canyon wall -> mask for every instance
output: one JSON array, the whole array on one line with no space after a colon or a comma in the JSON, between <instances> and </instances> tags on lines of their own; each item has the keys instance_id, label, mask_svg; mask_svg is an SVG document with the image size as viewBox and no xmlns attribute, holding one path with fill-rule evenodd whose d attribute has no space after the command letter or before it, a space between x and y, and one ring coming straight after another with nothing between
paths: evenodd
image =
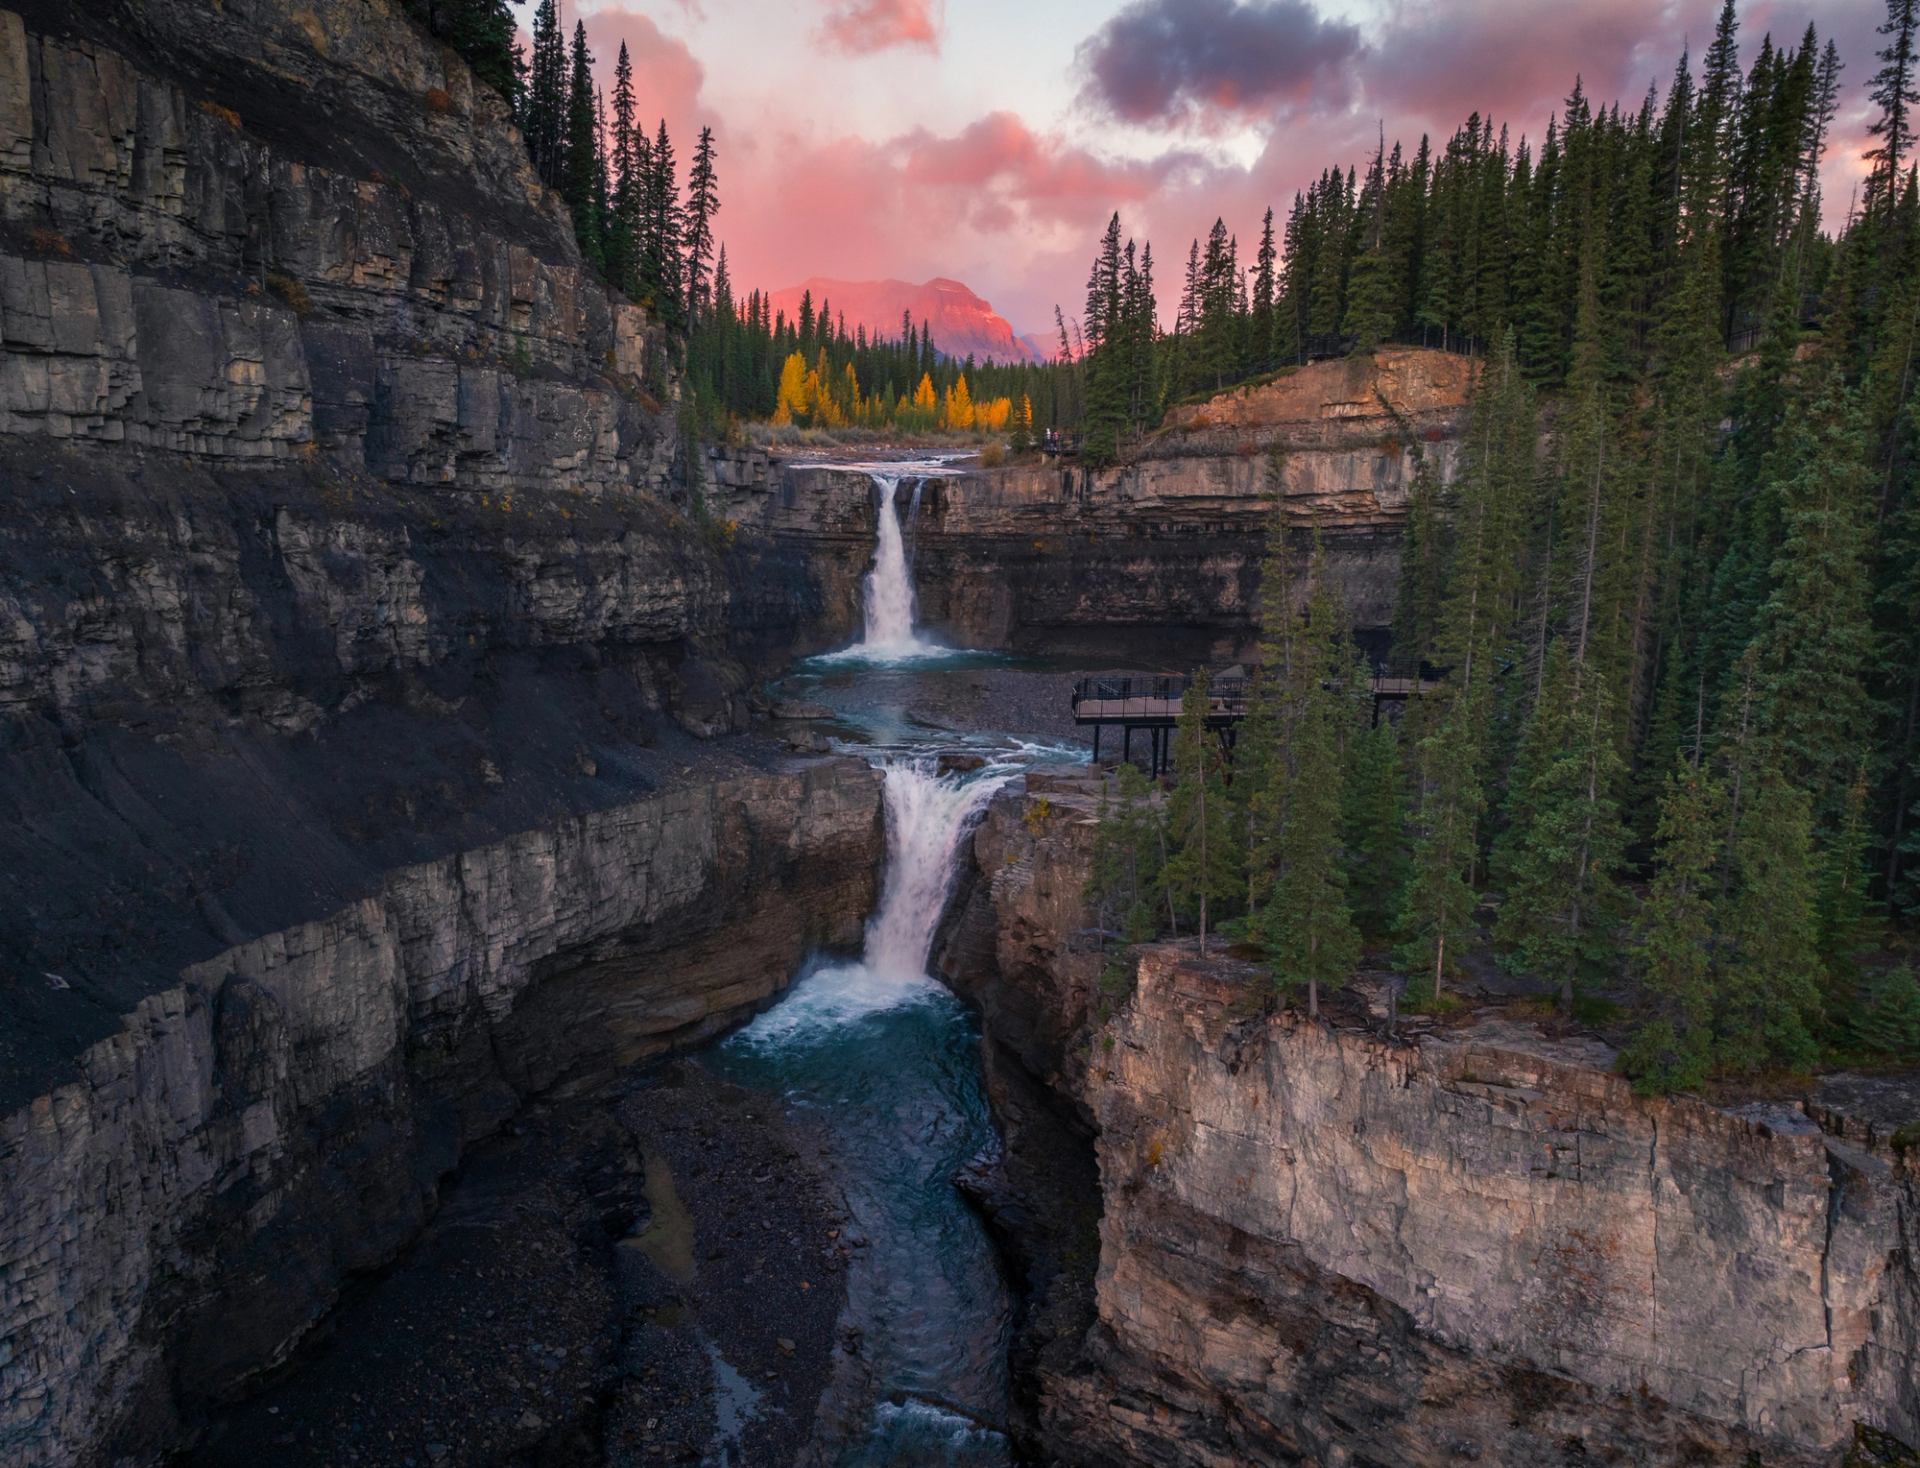
<instances>
[{"instance_id":1,"label":"canyon wall","mask_svg":"<svg viewBox=\"0 0 1920 1468\"><path fill-rule=\"evenodd\" d=\"M808 950L857 943L881 853L878 779L860 762L796 765L748 728L758 674L847 636L872 540L872 497L849 496L833 521L805 513L775 467L687 453L675 429L680 390L669 342L647 314L609 291L580 259L564 206L534 178L505 106L389 0L15 1L0 14L0 873L0 1464L148 1462L189 1438L203 1409L285 1355L354 1273L384 1264L413 1236L465 1146L545 1087L708 1036L769 1000Z\"/></svg>"},{"instance_id":2,"label":"canyon wall","mask_svg":"<svg viewBox=\"0 0 1920 1468\"><path fill-rule=\"evenodd\" d=\"M0 1120L0 1304L6 1349L0 1368L0 1463L26 1465L149 1460L190 1433L198 1414L291 1350L353 1274L385 1263L414 1235L465 1146L509 1117L529 1093L710 1036L774 996L807 952L855 944L873 900L882 842L878 773L852 759L682 788L390 873L371 895L325 917L249 940L183 969L178 982L139 1001L118 1031L78 1055L79 1075Z\"/></svg>"},{"instance_id":3,"label":"canyon wall","mask_svg":"<svg viewBox=\"0 0 1920 1468\"><path fill-rule=\"evenodd\" d=\"M1725 1110L1688 1098L1636 1098L1597 1039L1551 1039L1495 1009L1394 1039L1356 1002L1319 1024L1270 1008L1262 970L1176 944L1144 951L1130 995L1105 988L1083 892L1097 803L1089 778L1041 773L1001 794L976 838L975 871L941 957L946 972L979 1003L990 1046L1048 1089L1095 1140L1102 1206L1096 1271L1051 1277L1025 1347L1036 1364L1027 1430L1062 1462L1188 1465L1665 1462L1836 1462L1858 1423L1920 1442L1920 1177L1892 1133L1913 1116L1914 1088L1836 1076L1802 1099ZM1034 1195L1007 1216L1044 1219L1061 1206L1029 1170ZM1044 1254L1058 1241L1029 1227Z\"/></svg>"},{"instance_id":4,"label":"canyon wall","mask_svg":"<svg viewBox=\"0 0 1920 1468\"><path fill-rule=\"evenodd\" d=\"M990 469L929 483L911 533L922 616L931 627L962 644L1058 651L1151 648L1163 638L1189 658L1199 643L1224 660L1244 655L1255 636L1259 568L1272 498L1269 475L1276 455L1281 466L1286 522L1303 552L1314 526L1358 629L1379 632L1391 624L1408 493L1418 458L1425 457L1439 482L1452 476L1471 386L1472 361L1439 351L1389 347L1370 357L1319 362L1170 413L1165 427L1130 449L1126 463L1095 471L1069 460Z\"/></svg>"}]
</instances>

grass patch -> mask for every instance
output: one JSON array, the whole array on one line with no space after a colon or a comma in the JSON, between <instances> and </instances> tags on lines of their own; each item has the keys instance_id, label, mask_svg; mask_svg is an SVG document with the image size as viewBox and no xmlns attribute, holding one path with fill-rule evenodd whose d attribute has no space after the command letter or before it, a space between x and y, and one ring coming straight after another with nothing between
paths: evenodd
<instances>
[{"instance_id":1,"label":"grass patch","mask_svg":"<svg viewBox=\"0 0 1920 1468\"><path fill-rule=\"evenodd\" d=\"M299 318L304 319L311 315L314 309L314 304L303 282L294 277L281 273L275 272L267 275L267 286L290 307Z\"/></svg>"},{"instance_id":2,"label":"grass patch","mask_svg":"<svg viewBox=\"0 0 1920 1468\"><path fill-rule=\"evenodd\" d=\"M241 117L236 110L208 99L204 99L195 104L201 112L222 122L236 132L240 131L242 127Z\"/></svg>"}]
</instances>

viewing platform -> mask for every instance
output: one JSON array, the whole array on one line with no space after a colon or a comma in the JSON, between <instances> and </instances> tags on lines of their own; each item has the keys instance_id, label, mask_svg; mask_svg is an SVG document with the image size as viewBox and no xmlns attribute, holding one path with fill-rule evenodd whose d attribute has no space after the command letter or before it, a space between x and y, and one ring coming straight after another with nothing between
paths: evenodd
<instances>
[{"instance_id":1,"label":"viewing platform","mask_svg":"<svg viewBox=\"0 0 1920 1468\"><path fill-rule=\"evenodd\" d=\"M1098 762L1103 728L1117 726L1123 730L1123 759L1131 759L1131 740L1135 729L1147 731L1150 744L1150 772L1157 775L1170 765L1171 730L1176 726L1184 697L1193 680L1189 675L1088 675L1075 680L1071 696L1074 724L1094 728L1093 759ZM1234 667L1215 674L1209 680L1206 727L1218 733L1230 751L1237 726L1249 711L1253 679L1243 668ZM1376 723L1384 703L1398 703L1429 693L1438 683L1422 676L1418 670L1389 668L1376 671L1370 682Z\"/></svg>"}]
</instances>

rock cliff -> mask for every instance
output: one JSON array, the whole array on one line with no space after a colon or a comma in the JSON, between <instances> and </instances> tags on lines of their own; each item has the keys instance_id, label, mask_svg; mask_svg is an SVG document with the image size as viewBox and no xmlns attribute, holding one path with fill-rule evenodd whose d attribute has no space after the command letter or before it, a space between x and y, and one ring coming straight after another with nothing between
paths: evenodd
<instances>
[{"instance_id":1,"label":"rock cliff","mask_svg":"<svg viewBox=\"0 0 1920 1468\"><path fill-rule=\"evenodd\" d=\"M0 1371L0 1463L28 1465L148 1460L190 1431L200 1413L289 1351L353 1274L385 1263L415 1233L464 1147L552 1083L707 1037L776 994L806 952L855 943L872 902L881 842L878 774L858 760L683 788L390 873L372 894L328 916L248 940L182 970L177 983L138 1001L122 1027L78 1056L79 1075L0 1120L0 1308L7 1349Z\"/></svg>"},{"instance_id":2,"label":"rock cliff","mask_svg":"<svg viewBox=\"0 0 1920 1468\"><path fill-rule=\"evenodd\" d=\"M755 673L845 636L872 537L870 498L824 524L782 491L776 468L689 456L677 436L674 353L645 313L611 293L580 260L563 206L536 182L504 106L389 0L17 1L0 12L0 1008L0 1464L147 1462L190 1435L201 1409L286 1353L353 1273L383 1264L414 1234L464 1147L528 1096L572 1076L702 1038L766 1001L808 949L856 940L880 859L878 782L859 762L796 767L745 729Z\"/></svg>"},{"instance_id":3,"label":"rock cliff","mask_svg":"<svg viewBox=\"0 0 1920 1468\"><path fill-rule=\"evenodd\" d=\"M1362 632L1389 626L1398 576L1400 532L1417 456L1424 456L1442 481L1451 475L1471 385L1471 360L1436 351L1392 347L1367 358L1320 362L1170 413L1167 424L1114 468L1095 471L1070 463L1011 466L928 483L912 532L922 619L964 644L1053 650L1141 648L1164 634L1183 656L1240 657L1254 638L1259 566L1271 501L1270 460L1281 457L1287 523L1303 547L1311 526L1319 526L1333 574Z\"/></svg>"},{"instance_id":4,"label":"rock cliff","mask_svg":"<svg viewBox=\"0 0 1920 1468\"><path fill-rule=\"evenodd\" d=\"M1635 1098L1598 1041L1550 1040L1495 1010L1415 1038L1389 1039L1363 1015L1317 1025L1268 1007L1259 970L1176 946L1147 949L1125 1003L1102 996L1081 900L1095 802L1085 781L1042 774L1038 788L1003 792L977 837L976 875L942 961L980 1004L989 1039L1093 1124L1103 1206L1090 1305L1071 1307L1085 1276L1042 1277L1052 1315L1030 1326L1034 1436L1063 1462L1176 1464L1720 1462L1835 1462L1860 1421L1911 1443L1920 1437L1919 1179L1890 1134L1906 1118L1889 1088L1837 1077L1805 1100L1725 1111L1693 1100ZM1011 1173L1002 1186L1042 1188L1013 1219L1056 1211L1040 1177ZM1028 1229L1044 1254L1056 1237Z\"/></svg>"}]
</instances>

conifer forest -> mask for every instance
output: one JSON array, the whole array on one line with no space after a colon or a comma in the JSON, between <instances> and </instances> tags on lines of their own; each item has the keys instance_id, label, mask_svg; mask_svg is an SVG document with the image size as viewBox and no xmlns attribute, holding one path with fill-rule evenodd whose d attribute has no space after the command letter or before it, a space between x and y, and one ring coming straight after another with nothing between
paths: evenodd
<instances>
[{"instance_id":1,"label":"conifer forest","mask_svg":"<svg viewBox=\"0 0 1920 1468\"><path fill-rule=\"evenodd\" d=\"M1101 881L1136 935L1197 922L1203 910L1268 951L1284 978L1317 995L1366 950L1405 967L1411 1003L1444 1004L1448 975L1481 953L1549 983L1563 1007L1616 1006L1638 1025L1625 1063L1650 1086L1697 1086L1713 1075L1811 1065L1823 1055L1920 1049L1920 988L1886 943L1920 917L1920 237L1915 147L1920 31L1914 0L1889 0L1877 55L1847 63L1817 29L1762 41L1744 72L1732 0L1702 55L1681 54L1668 83L1635 101L1589 97L1578 78L1537 141L1476 112L1448 139L1381 143L1369 160L1329 165L1280 218L1269 208L1247 256L1223 219L1187 248L1174 320L1160 325L1153 248L1108 222L1077 314L1056 309L1057 353L1045 365L954 362L921 322L872 338L808 297L793 322L729 278L713 135L703 129L682 179L664 121L648 133L623 44L610 97L595 91L584 28L562 35L555 0L541 0L524 65L499 0L463 0L427 17L514 101L535 170L568 201L585 257L678 330L697 432L752 419L821 426L1005 432L1016 454L1049 428L1082 434L1090 462L1124 457L1178 403L1273 379L1308 361L1412 343L1471 354L1478 363L1470 434L1451 478L1424 464L1413 488L1391 659L1435 683L1399 726L1363 727L1348 636L1299 533L1272 535L1258 712L1230 763L1187 729L1174 793L1162 808L1128 787L1115 839L1157 854ZM1868 176L1834 232L1819 173L1847 86L1862 88L1876 111Z\"/></svg>"}]
</instances>

